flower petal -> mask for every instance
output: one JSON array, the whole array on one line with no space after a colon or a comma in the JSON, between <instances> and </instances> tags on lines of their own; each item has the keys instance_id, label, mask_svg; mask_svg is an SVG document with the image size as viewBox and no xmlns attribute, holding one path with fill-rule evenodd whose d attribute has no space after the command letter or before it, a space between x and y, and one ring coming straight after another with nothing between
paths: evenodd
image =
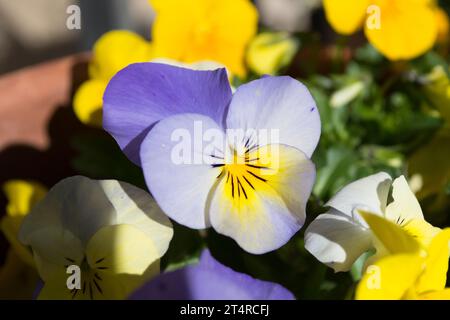
<instances>
[{"instance_id":1,"label":"flower petal","mask_svg":"<svg viewBox=\"0 0 450 320\"><path fill-rule=\"evenodd\" d=\"M90 77L96 79L107 81L119 71L131 63L142 62L149 62L152 56L152 51L151 44L138 34L125 30L113 30L102 35L96 42L93 48L93 59L89 66Z\"/></svg>"},{"instance_id":2,"label":"flower petal","mask_svg":"<svg viewBox=\"0 0 450 320\"><path fill-rule=\"evenodd\" d=\"M213 167L211 163L218 160L210 155L223 157L222 146L218 145L215 152L213 147L210 153L204 153L208 149L203 147L203 133L210 132L218 134L220 145L224 140L223 131L216 122L209 118L198 114L182 114L169 117L156 124L143 141L141 151L142 166L147 185L158 203L166 214L179 223L195 229L209 228L209 218L206 214L205 209L209 194L221 169Z\"/></svg>"},{"instance_id":3,"label":"flower petal","mask_svg":"<svg viewBox=\"0 0 450 320\"><path fill-rule=\"evenodd\" d=\"M252 130L277 130L279 134L279 140L270 142L290 145L302 151L310 158L318 142L320 135L320 117L315 103L311 95L305 86L296 80L286 76L283 77L265 77L246 84L239 87L233 97L227 118L227 129Z\"/></svg>"},{"instance_id":4,"label":"flower petal","mask_svg":"<svg viewBox=\"0 0 450 320\"><path fill-rule=\"evenodd\" d=\"M349 216L334 209L332 209L326 213L319 215L309 226L305 232L305 248L321 262L334 269L335 272L348 271L359 256L370 249L372 246L372 235L370 231L357 221L354 220Z\"/></svg>"},{"instance_id":5,"label":"flower petal","mask_svg":"<svg viewBox=\"0 0 450 320\"><path fill-rule=\"evenodd\" d=\"M92 269L106 270L104 272L116 274L129 274L142 275L152 263L159 259L159 253L152 240L149 236L134 226L124 224L120 225L108 226L100 229L89 241L86 248L86 259Z\"/></svg>"},{"instance_id":6,"label":"flower petal","mask_svg":"<svg viewBox=\"0 0 450 320\"><path fill-rule=\"evenodd\" d=\"M239 273L221 264L215 260L207 250L205 250L198 264L193 266L189 266L173 272L162 274L139 289L131 295L130 299L136 300L151 299L162 299L167 300L171 299L184 300L265 300L290 300L294 299L293 294L283 287L275 283L255 279L245 274Z\"/></svg>"},{"instance_id":7,"label":"flower petal","mask_svg":"<svg viewBox=\"0 0 450 320\"><path fill-rule=\"evenodd\" d=\"M23 219L31 210L45 195L47 191L45 187L39 183L20 180L10 180L3 185L3 189L7 198L8 202L6 209L7 215L0 219L0 227L11 246L13 247L15 252L20 258L31 266L34 266L34 261L30 250L21 244L18 239L19 232Z\"/></svg>"},{"instance_id":8,"label":"flower petal","mask_svg":"<svg viewBox=\"0 0 450 320\"><path fill-rule=\"evenodd\" d=\"M437 291L424 293L419 296L419 299L426 300L450 300L450 288L448 288L443 290Z\"/></svg>"},{"instance_id":9,"label":"flower petal","mask_svg":"<svg viewBox=\"0 0 450 320\"><path fill-rule=\"evenodd\" d=\"M415 58L431 49L435 43L438 33L438 27L433 7L429 1L394 0L396 1L385 1L380 7L380 28L371 28L366 23L365 33L370 43L384 55L391 60L399 60Z\"/></svg>"},{"instance_id":10,"label":"flower petal","mask_svg":"<svg viewBox=\"0 0 450 320\"><path fill-rule=\"evenodd\" d=\"M401 299L406 293L408 289L412 288L422 269L423 263L423 259L419 255L409 254L398 254L383 258L374 265L369 266L358 285L356 291L356 300L394 300Z\"/></svg>"},{"instance_id":11,"label":"flower petal","mask_svg":"<svg viewBox=\"0 0 450 320\"><path fill-rule=\"evenodd\" d=\"M39 183L21 180L10 180L3 185L3 191L4 191L8 201L6 212L9 216L19 216L23 217L29 213L34 205L40 201L45 195L47 191L45 187Z\"/></svg>"},{"instance_id":12,"label":"flower petal","mask_svg":"<svg viewBox=\"0 0 450 320\"><path fill-rule=\"evenodd\" d=\"M415 238L396 224L384 218L377 215L359 210L359 212L369 226L373 233L388 252L392 254L411 253L417 253L421 251L421 245Z\"/></svg>"},{"instance_id":13,"label":"flower petal","mask_svg":"<svg viewBox=\"0 0 450 320\"><path fill-rule=\"evenodd\" d=\"M83 260L84 254L83 246L80 240L73 235L70 231L64 230L54 227L49 226L49 227L37 230L28 235L26 244L32 248L34 258L40 277L45 281L56 278L68 278L65 275L67 266L74 264L80 266Z\"/></svg>"},{"instance_id":14,"label":"flower petal","mask_svg":"<svg viewBox=\"0 0 450 320\"><path fill-rule=\"evenodd\" d=\"M103 100L102 102L103 95L107 85L107 80L96 80L89 80L85 82L79 87L74 96L73 103L74 111L77 117L82 123L96 127L102 127L102 108Z\"/></svg>"},{"instance_id":15,"label":"flower petal","mask_svg":"<svg viewBox=\"0 0 450 320\"><path fill-rule=\"evenodd\" d=\"M172 228L170 222L157 207L148 193L127 183L111 180L92 180L86 177L76 176L63 180L54 186L43 200L39 202L29 215L25 218L18 238L25 244L33 246L33 234L47 228L57 228L61 234L67 231L72 233L84 245L101 227L118 224L131 224L140 229L151 237L161 255L167 250L168 244L172 236Z\"/></svg>"},{"instance_id":16,"label":"flower petal","mask_svg":"<svg viewBox=\"0 0 450 320\"><path fill-rule=\"evenodd\" d=\"M446 284L449 261L450 228L446 228L434 237L427 251L428 254L426 263L426 267L419 280L417 286L417 292L421 293L425 293L429 291L435 291L444 289Z\"/></svg>"},{"instance_id":17,"label":"flower petal","mask_svg":"<svg viewBox=\"0 0 450 320\"><path fill-rule=\"evenodd\" d=\"M223 121L225 111L231 98L231 90L225 69L210 71L198 71L157 63L142 63L129 66L120 72L110 81L104 96L104 118L103 123L104 127L116 140L126 155L136 164L140 164L139 154L142 141L147 133L156 122L169 116L182 113L198 113L209 117L221 125Z\"/></svg>"},{"instance_id":18,"label":"flower petal","mask_svg":"<svg viewBox=\"0 0 450 320\"><path fill-rule=\"evenodd\" d=\"M71 290L68 289L64 278L61 277L58 281L54 281L50 282L44 284L38 295L37 300L72 300L72 295Z\"/></svg>"},{"instance_id":19,"label":"flower petal","mask_svg":"<svg viewBox=\"0 0 450 320\"><path fill-rule=\"evenodd\" d=\"M114 206L115 212L115 225L129 225L138 229L151 239L158 254L158 258L162 257L168 249L171 240L173 236L173 230L171 222L168 218L162 211L152 197L146 192L130 184L113 180L105 180L101 182L102 188L110 203Z\"/></svg>"},{"instance_id":20,"label":"flower petal","mask_svg":"<svg viewBox=\"0 0 450 320\"><path fill-rule=\"evenodd\" d=\"M258 16L257 10L249 0L197 0L194 6L190 1L150 1L158 13L152 27L152 38L156 56L168 58L189 63L205 60L212 60L222 63L233 73L241 77L245 76L244 55L247 44L257 32Z\"/></svg>"},{"instance_id":21,"label":"flower petal","mask_svg":"<svg viewBox=\"0 0 450 320\"><path fill-rule=\"evenodd\" d=\"M391 182L391 178L387 173L381 172L355 181L342 188L332 199L326 203L326 205L334 208L347 215L352 216L355 208L360 208L382 216L385 209L389 192Z\"/></svg>"},{"instance_id":22,"label":"flower petal","mask_svg":"<svg viewBox=\"0 0 450 320\"><path fill-rule=\"evenodd\" d=\"M248 155L250 159L255 158L267 165L260 169L259 165L242 164L243 168L235 168L226 166L218 178L208 209L210 215L211 223L215 230L234 239L244 250L254 254L261 254L277 249L286 243L303 225L305 218L305 208L315 180L315 167L305 154L297 149L283 145L267 145Z\"/></svg>"},{"instance_id":23,"label":"flower petal","mask_svg":"<svg viewBox=\"0 0 450 320\"><path fill-rule=\"evenodd\" d=\"M324 0L323 4L324 6L326 16L328 21L335 30L339 33L347 35L353 33L362 27L366 13L367 8L369 4L369 0Z\"/></svg>"},{"instance_id":24,"label":"flower petal","mask_svg":"<svg viewBox=\"0 0 450 320\"><path fill-rule=\"evenodd\" d=\"M393 185L392 183L393 189L392 196L394 201L389 204L386 209L386 218L392 221L403 221L406 223L411 220L416 219L424 220L422 211L419 203L413 192L411 190L404 176L400 176L394 180Z\"/></svg>"}]
</instances>

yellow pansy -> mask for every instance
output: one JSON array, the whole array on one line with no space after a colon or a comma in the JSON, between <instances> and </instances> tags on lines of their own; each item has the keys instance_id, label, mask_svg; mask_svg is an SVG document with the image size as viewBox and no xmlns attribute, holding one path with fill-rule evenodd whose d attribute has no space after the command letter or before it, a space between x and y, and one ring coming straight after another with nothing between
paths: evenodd
<instances>
[{"instance_id":1,"label":"yellow pansy","mask_svg":"<svg viewBox=\"0 0 450 320\"><path fill-rule=\"evenodd\" d=\"M156 12L156 17L152 29L152 34L154 53L156 58L166 58L189 63L206 60L216 61L226 66L232 73L242 77L246 74L244 63L245 51L249 42L256 33L258 16L256 9L249 0L149 0Z\"/></svg>"},{"instance_id":2,"label":"yellow pansy","mask_svg":"<svg viewBox=\"0 0 450 320\"><path fill-rule=\"evenodd\" d=\"M447 271L448 267L449 253L450 229L445 229L432 238L428 246L421 245L413 235L386 219L372 214L363 213L362 215L378 239L388 251L388 255L375 261L367 267L366 271L357 287L356 294L356 299L450 299L450 288L445 289Z\"/></svg>"},{"instance_id":3,"label":"yellow pansy","mask_svg":"<svg viewBox=\"0 0 450 320\"><path fill-rule=\"evenodd\" d=\"M432 48L438 36L438 26L436 15L437 6L434 1L426 0L323 0L327 19L334 29L341 34L352 34L364 25L365 34L371 44L390 60L402 60L415 58Z\"/></svg>"},{"instance_id":4,"label":"yellow pansy","mask_svg":"<svg viewBox=\"0 0 450 320\"><path fill-rule=\"evenodd\" d=\"M248 49L246 57L247 63L250 69L258 75L274 75L278 73L278 71L289 64L297 51L299 44L297 40L293 38L287 33L282 32L278 33L265 32L257 35L251 42Z\"/></svg>"},{"instance_id":5,"label":"yellow pansy","mask_svg":"<svg viewBox=\"0 0 450 320\"><path fill-rule=\"evenodd\" d=\"M73 104L75 113L81 122L90 125L98 127L102 127L102 102L103 94L110 79L119 71L131 63L144 62L150 61L152 57L152 44L140 36L132 32L123 30L114 30L106 33L99 38L95 44L93 50L93 56L89 66L89 79L81 85L75 94Z\"/></svg>"},{"instance_id":6,"label":"yellow pansy","mask_svg":"<svg viewBox=\"0 0 450 320\"><path fill-rule=\"evenodd\" d=\"M31 248L40 277L44 282L44 286L39 294L39 299L124 299L139 286L159 272L159 260L166 251L173 234L172 226L169 220L162 212L148 193L129 184L114 180L93 180L79 176L63 179L51 189L43 200L38 203L24 220L19 235L20 241Z\"/></svg>"}]
</instances>

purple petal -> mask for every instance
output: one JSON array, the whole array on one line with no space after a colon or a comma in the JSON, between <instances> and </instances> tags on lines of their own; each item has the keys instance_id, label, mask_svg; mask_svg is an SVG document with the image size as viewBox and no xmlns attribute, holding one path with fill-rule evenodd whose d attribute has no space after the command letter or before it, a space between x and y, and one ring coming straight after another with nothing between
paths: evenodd
<instances>
[{"instance_id":1,"label":"purple petal","mask_svg":"<svg viewBox=\"0 0 450 320\"><path fill-rule=\"evenodd\" d=\"M199 265L189 266L176 271L163 274L146 284L135 292L130 298L134 300L152 299L163 300L275 300L291 300L295 299L292 293L280 285L265 281L255 279L245 274L236 272L216 261L211 255L207 249L202 254Z\"/></svg>"},{"instance_id":2,"label":"purple petal","mask_svg":"<svg viewBox=\"0 0 450 320\"><path fill-rule=\"evenodd\" d=\"M110 82L103 97L104 104L103 109L103 126L116 140L128 158L140 166L139 150L142 140L156 122L171 115L182 113L196 113L210 117L219 124L223 125L225 112L232 96L227 74L225 69L220 69L213 71L198 71L157 63L139 63L130 65L115 75Z\"/></svg>"}]
</instances>

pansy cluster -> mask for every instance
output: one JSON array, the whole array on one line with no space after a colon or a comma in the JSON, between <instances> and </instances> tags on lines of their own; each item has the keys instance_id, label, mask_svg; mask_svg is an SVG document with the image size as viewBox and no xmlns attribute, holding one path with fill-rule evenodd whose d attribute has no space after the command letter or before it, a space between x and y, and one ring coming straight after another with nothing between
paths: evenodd
<instances>
[{"instance_id":1,"label":"pansy cluster","mask_svg":"<svg viewBox=\"0 0 450 320\"><path fill-rule=\"evenodd\" d=\"M351 61L345 61L345 48L339 47L332 62L341 74L321 75L316 72L301 79L292 69L304 66L297 53L307 40L284 32L258 32L258 12L250 0L150 0L156 14L151 42L129 31L117 30L103 35L94 46L89 69L89 79L78 88L73 100L74 112L80 121L101 130L115 144L98 165L107 167L123 154L126 158L107 179L97 180L80 175L63 179L48 190L34 181L12 180L3 187L9 202L0 227L11 245L9 260L0 271L0 297L7 279L19 284L17 294L46 299L290 299L345 296L357 299L450 299L450 289L446 287L450 248L449 210L450 170L449 164L450 83L448 61L435 52L445 52L448 41L448 18L436 1L421 0L323 1L326 18L336 32L347 36L362 28L369 45L362 45L352 51ZM12 270L20 270L27 278L20 277ZM138 172L139 180L128 172Z\"/></svg>"}]
</instances>

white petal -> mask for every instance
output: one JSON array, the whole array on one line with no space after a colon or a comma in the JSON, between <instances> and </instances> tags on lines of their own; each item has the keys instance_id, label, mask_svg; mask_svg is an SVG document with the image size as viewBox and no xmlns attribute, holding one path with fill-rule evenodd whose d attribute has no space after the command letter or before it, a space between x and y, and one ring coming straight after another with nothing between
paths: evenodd
<instances>
[{"instance_id":1,"label":"white petal","mask_svg":"<svg viewBox=\"0 0 450 320\"><path fill-rule=\"evenodd\" d=\"M363 178L353 182L344 187L326 203L326 206L330 206L347 215L352 216L355 208L363 209L379 215L383 215L386 205L391 183L391 177L387 173L381 172L364 178Z\"/></svg>"},{"instance_id":2,"label":"white petal","mask_svg":"<svg viewBox=\"0 0 450 320\"><path fill-rule=\"evenodd\" d=\"M210 118L196 114L179 114L160 121L149 133L144 140L141 149L141 161L147 185L159 205L168 216L179 223L191 228L202 229L210 226L209 219L205 210L209 194L220 172L220 168L216 168L211 165L222 160L210 156L224 157L223 150L224 139L223 130ZM220 141L215 148L209 148L210 144L203 139L203 134L208 132L215 133Z\"/></svg>"},{"instance_id":3,"label":"white petal","mask_svg":"<svg viewBox=\"0 0 450 320\"><path fill-rule=\"evenodd\" d=\"M397 223L401 223L409 221L413 219L419 219L423 220L424 218L420 205L417 199L414 194L411 190L404 176L400 176L394 180L392 185L393 187L392 196L394 201L387 206L386 213L386 218Z\"/></svg>"},{"instance_id":4,"label":"white petal","mask_svg":"<svg viewBox=\"0 0 450 320\"><path fill-rule=\"evenodd\" d=\"M337 272L342 271L348 271L359 256L372 247L372 233L362 225L347 215L338 211L332 209L328 212L320 215L309 225L305 232L305 248L320 261L332 268Z\"/></svg>"},{"instance_id":5,"label":"white petal","mask_svg":"<svg viewBox=\"0 0 450 320\"><path fill-rule=\"evenodd\" d=\"M171 223L158 208L148 193L129 184L113 180L92 180L86 177L76 176L61 181L52 188L47 195L31 212L25 219L20 231L19 238L24 244L31 244L31 236L36 232L50 227L59 230L60 233L69 232L85 246L90 238L102 227L117 224L131 224L145 232L155 243L161 255L166 251L173 233Z\"/></svg>"},{"instance_id":6,"label":"white petal","mask_svg":"<svg viewBox=\"0 0 450 320\"><path fill-rule=\"evenodd\" d=\"M317 145L320 135L320 117L315 103L311 95L306 87L298 81L288 77L265 77L239 87L233 97L227 118L227 129L256 130L278 130L279 136L278 142L272 140L267 143L277 144L276 143L292 146L300 150L310 157Z\"/></svg>"},{"instance_id":7,"label":"white petal","mask_svg":"<svg viewBox=\"0 0 450 320\"><path fill-rule=\"evenodd\" d=\"M173 236L173 230L171 222L156 203L154 199L146 192L130 184L114 180L104 180L100 182L105 195L113 206L115 210L115 225L124 224L131 225L139 229L147 235L151 239L161 258L167 250L170 242Z\"/></svg>"}]
</instances>

